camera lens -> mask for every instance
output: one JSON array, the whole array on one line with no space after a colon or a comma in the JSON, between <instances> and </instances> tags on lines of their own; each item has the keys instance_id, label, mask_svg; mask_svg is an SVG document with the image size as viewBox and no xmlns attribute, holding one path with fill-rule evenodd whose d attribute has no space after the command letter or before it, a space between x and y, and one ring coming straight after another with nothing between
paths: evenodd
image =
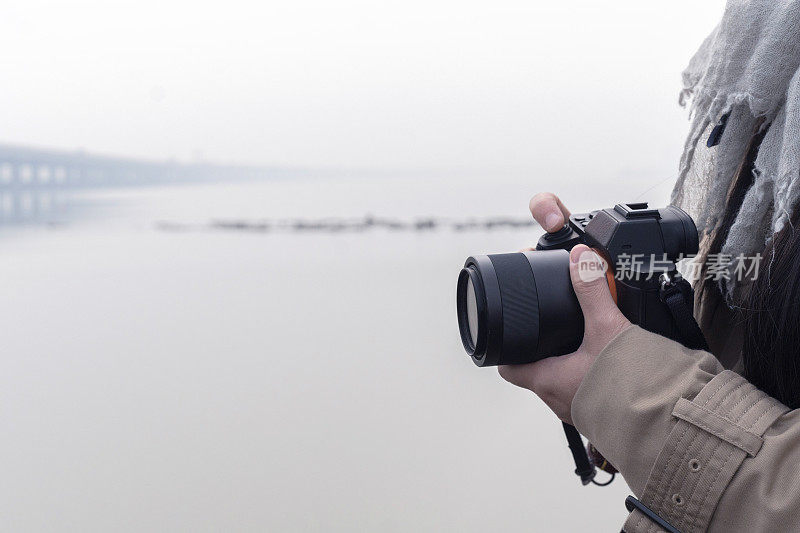
<instances>
[{"instance_id":1,"label":"camera lens","mask_svg":"<svg viewBox=\"0 0 800 533\"><path fill-rule=\"evenodd\" d=\"M528 363L550 356L562 355L575 350L582 340L583 318L571 284L569 273L569 254L564 250L487 255L470 257L459 275L457 291L457 308L460 333L464 348L478 366Z\"/></svg>"}]
</instances>

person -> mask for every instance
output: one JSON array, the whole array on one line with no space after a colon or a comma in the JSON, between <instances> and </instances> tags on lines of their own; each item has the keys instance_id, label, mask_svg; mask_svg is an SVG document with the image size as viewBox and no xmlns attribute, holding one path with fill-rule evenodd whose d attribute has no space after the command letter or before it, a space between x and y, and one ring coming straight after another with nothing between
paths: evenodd
<instances>
[{"instance_id":1,"label":"person","mask_svg":"<svg viewBox=\"0 0 800 533\"><path fill-rule=\"evenodd\" d=\"M570 276L586 322L583 342L576 352L524 365L498 367L500 375L510 383L532 390L564 421L574 425L619 470L640 502L678 531L800 531L800 360L800 260L800 232L794 232L800 213L800 2L777 0L729 0L723 19L698 51L684 75L685 96L693 97L693 121L672 201L687 210L698 223L701 238L700 275L695 282L695 312L711 351L691 350L630 323L614 304L605 278L580 279L578 260L601 261L583 244L570 252ZM766 258L766 265L751 280L737 280L723 269L721 277L709 276L709 258L747 253ZM546 231L555 231L564 225L570 212L555 194L539 193L529 202L532 215ZM626 533L665 531L640 509L634 509L622 527Z\"/></svg>"}]
</instances>

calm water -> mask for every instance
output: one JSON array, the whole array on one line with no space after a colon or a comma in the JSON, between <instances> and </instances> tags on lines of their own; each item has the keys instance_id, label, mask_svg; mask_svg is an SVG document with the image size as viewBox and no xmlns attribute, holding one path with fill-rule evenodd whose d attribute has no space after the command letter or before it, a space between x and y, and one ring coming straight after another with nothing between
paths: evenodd
<instances>
[{"instance_id":1,"label":"calm water","mask_svg":"<svg viewBox=\"0 0 800 533\"><path fill-rule=\"evenodd\" d=\"M468 232L301 234L209 231L210 220L374 215L395 217L525 215L527 200L540 187L524 180L492 183L386 179L188 186L88 194L41 216L50 224L7 224L0 232L0 274L2 278L0 400L1 441L0 530L139 531L478 531L615 530L624 518L625 484L618 480L611 488L579 487L557 419L531 394L503 383L493 369L477 369L462 352L453 313L456 275L466 255L511 250L536 242L537 229ZM616 198L607 184L563 184L563 196L578 210L634 198ZM185 231L162 231L163 222L183 226ZM648 197L665 198L663 186Z\"/></svg>"}]
</instances>

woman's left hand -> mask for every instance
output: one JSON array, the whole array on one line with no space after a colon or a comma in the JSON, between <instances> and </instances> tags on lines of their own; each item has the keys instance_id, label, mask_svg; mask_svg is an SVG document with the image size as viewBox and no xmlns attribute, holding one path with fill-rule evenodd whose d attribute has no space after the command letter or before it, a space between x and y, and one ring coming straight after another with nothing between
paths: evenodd
<instances>
[{"instance_id":1,"label":"woman's left hand","mask_svg":"<svg viewBox=\"0 0 800 533\"><path fill-rule=\"evenodd\" d=\"M572 424L571 415L572 401L582 381L595 359L613 338L631 325L617 307L612 299L604 271L604 264L596 253L585 245L577 245L570 253L570 274L574 290L583 312L585 327L583 342L577 351L563 356L551 357L530 364L498 366L499 373L506 380L513 384L533 391L549 406L562 421Z\"/></svg>"}]
</instances>

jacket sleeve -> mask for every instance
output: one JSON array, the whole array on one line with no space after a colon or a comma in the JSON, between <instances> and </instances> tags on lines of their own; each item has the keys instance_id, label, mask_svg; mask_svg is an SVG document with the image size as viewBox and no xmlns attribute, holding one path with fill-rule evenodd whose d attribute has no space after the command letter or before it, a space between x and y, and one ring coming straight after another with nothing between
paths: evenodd
<instances>
[{"instance_id":1,"label":"jacket sleeve","mask_svg":"<svg viewBox=\"0 0 800 533\"><path fill-rule=\"evenodd\" d=\"M760 391L736 373L724 369L709 352L686 349L680 344L632 325L616 337L598 356L580 386L572 404L572 416L575 425L620 472L641 502L683 533L694 531L800 531L800 414ZM629 516L623 529L627 533L663 531L637 510Z\"/></svg>"}]
</instances>

